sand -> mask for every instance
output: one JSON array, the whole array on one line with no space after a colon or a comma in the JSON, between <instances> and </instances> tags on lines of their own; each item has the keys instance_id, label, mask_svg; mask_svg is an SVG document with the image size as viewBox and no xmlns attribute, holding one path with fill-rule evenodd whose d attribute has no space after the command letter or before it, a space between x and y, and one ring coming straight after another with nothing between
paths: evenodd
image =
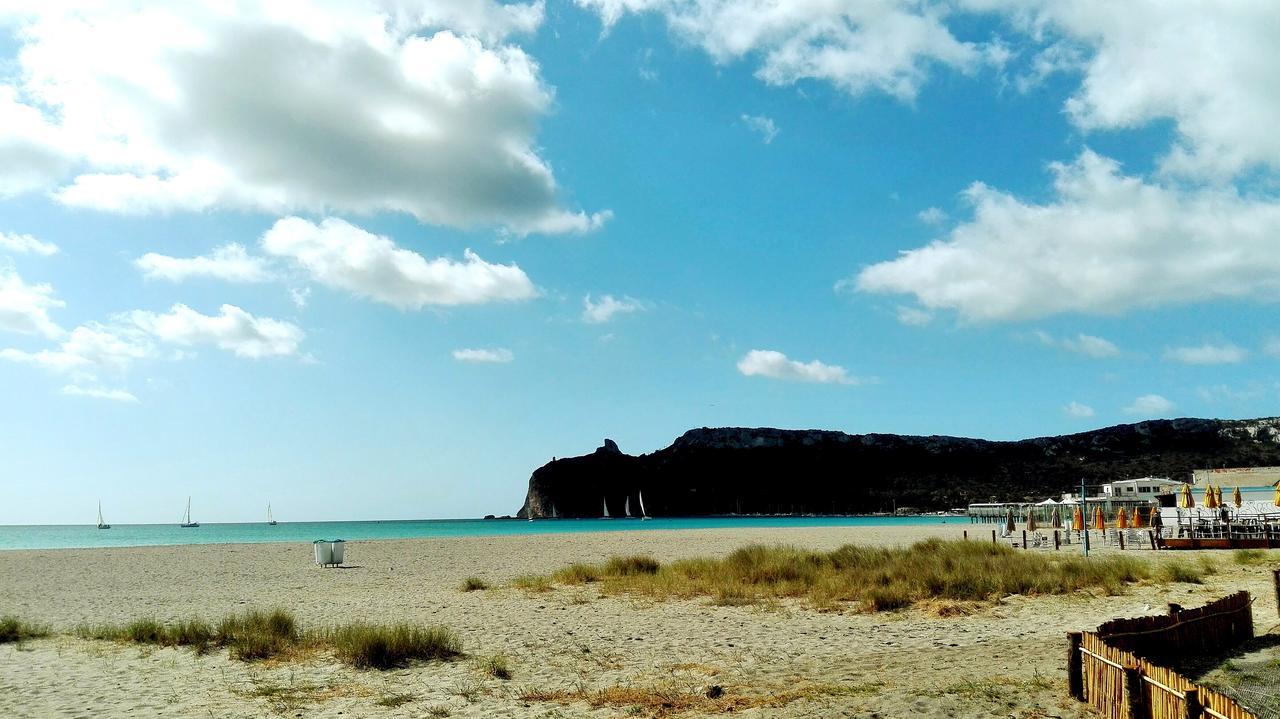
<instances>
[{"instance_id":1,"label":"sand","mask_svg":"<svg viewBox=\"0 0 1280 719\"><path fill-rule=\"evenodd\" d=\"M694 530L361 542L347 544L347 569L316 568L307 544L226 545L0 552L0 614L11 613L67 633L78 623L200 616L211 620L248 607L288 607L305 624L321 625L355 619L445 624L459 633L469 658L384 672L354 670L325 655L292 662L242 663L217 650L201 657L186 649L157 649L59 636L0 647L0 716L9 717L294 717L576 717L653 716L628 705L594 707L583 701L525 700L529 692L592 692L616 686L699 692L718 684L729 696L775 697L773 704L733 712L747 717L1085 717L1085 709L1064 698L1064 634L1116 617L1158 613L1172 600L1191 607L1243 587L1260 598L1254 613L1259 634L1274 626L1269 569L1234 565L1228 553L1211 554L1224 570L1202 585L1138 586L1119 597L1008 597L965 617L941 618L919 608L874 616L850 611L821 613L791 602L773 608L712 606L705 600L651 602L622 597L602 597L587 586L534 594L505 586L515 575L550 572L571 561L599 561L613 554L645 553L662 560L694 555L722 555L750 541L831 549L845 543L901 544L929 536L958 537L966 528L976 535L991 528L958 524L914 527ZM516 676L504 682L480 672L477 659L495 653L507 655ZM458 584L474 574L501 588L464 594ZM1131 554L1158 559L1150 550Z\"/></svg>"}]
</instances>

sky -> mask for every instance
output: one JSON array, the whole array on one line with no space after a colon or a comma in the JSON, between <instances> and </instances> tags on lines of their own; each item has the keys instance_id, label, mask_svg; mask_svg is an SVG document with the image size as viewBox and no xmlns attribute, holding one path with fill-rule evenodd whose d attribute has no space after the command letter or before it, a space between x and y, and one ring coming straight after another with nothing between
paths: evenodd
<instances>
[{"instance_id":1,"label":"sky","mask_svg":"<svg viewBox=\"0 0 1280 719\"><path fill-rule=\"evenodd\" d=\"M1270 2L960 0L792 3L761 0L317 1L145 3L78 0L38 4L0 0L0 491L0 524L92 522L98 499L111 523L176 522L189 495L198 521L259 521L270 501L280 521L465 517L516 512L532 471L553 457L586 454L611 437L628 453L654 452L695 426L759 426L1013 439L1075 432L1152 418L1273 416L1280 393L1280 43L1280 5Z\"/></svg>"}]
</instances>

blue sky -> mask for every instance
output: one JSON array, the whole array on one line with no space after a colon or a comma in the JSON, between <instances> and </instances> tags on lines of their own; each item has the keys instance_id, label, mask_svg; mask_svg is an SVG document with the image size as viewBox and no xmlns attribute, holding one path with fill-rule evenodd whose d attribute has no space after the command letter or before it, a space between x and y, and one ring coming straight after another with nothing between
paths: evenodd
<instances>
[{"instance_id":1,"label":"blue sky","mask_svg":"<svg viewBox=\"0 0 1280 719\"><path fill-rule=\"evenodd\" d=\"M280 520L475 516L516 510L530 472L552 457L590 452L606 435L634 453L658 450L689 427L739 425L1015 438L1065 433L1155 417L1269 417L1280 394L1280 326L1273 317L1280 286L1280 141L1264 129L1280 125L1280 50L1266 33L1280 15L1271 3L854 3L828 8L734 0L584 0L524 5L448 0L433 3L325 2L241 8L85 5L36 10L0 5L0 408L0 524L88 521L99 497L111 522L174 522L191 494L200 521L256 521L270 500Z\"/></svg>"}]
</instances>

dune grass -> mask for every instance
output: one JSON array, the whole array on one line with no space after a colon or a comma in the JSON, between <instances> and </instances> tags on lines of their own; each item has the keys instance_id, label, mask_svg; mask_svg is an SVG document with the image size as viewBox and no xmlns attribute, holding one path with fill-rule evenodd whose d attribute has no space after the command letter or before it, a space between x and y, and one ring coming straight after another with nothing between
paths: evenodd
<instances>
[{"instance_id":1,"label":"dune grass","mask_svg":"<svg viewBox=\"0 0 1280 719\"><path fill-rule=\"evenodd\" d=\"M46 626L25 621L14 615L0 616L0 644L9 643L19 643L26 640L47 637L50 633Z\"/></svg>"},{"instance_id":2,"label":"dune grass","mask_svg":"<svg viewBox=\"0 0 1280 719\"><path fill-rule=\"evenodd\" d=\"M848 545L827 553L790 546L747 545L723 558L690 558L663 565L648 557L617 557L601 565L573 564L547 577L521 577L517 586L542 589L548 584L598 583L602 593L646 596L655 599L710 597L714 604L730 606L758 604L790 597L805 600L815 607L826 608L854 602L867 611L890 611L928 600L983 601L1013 594L1036 595L1066 594L1080 590L1096 590L1111 594L1121 593L1126 585L1141 581L1170 582L1200 582L1208 567L1172 562L1153 567L1145 561L1123 556L1083 557L1020 552L1005 546L984 543L930 539L905 548L879 548Z\"/></svg>"},{"instance_id":3,"label":"dune grass","mask_svg":"<svg viewBox=\"0 0 1280 719\"><path fill-rule=\"evenodd\" d=\"M480 591L490 589L489 583L482 578L476 576L472 576L465 579L460 586L461 591L465 592Z\"/></svg>"},{"instance_id":4,"label":"dune grass","mask_svg":"<svg viewBox=\"0 0 1280 719\"><path fill-rule=\"evenodd\" d=\"M385 669L404 666L413 661L449 660L462 655L461 641L452 630L442 626L422 627L406 623L383 625L353 623L330 630L325 637L326 642L332 647L339 658L357 668Z\"/></svg>"},{"instance_id":5,"label":"dune grass","mask_svg":"<svg viewBox=\"0 0 1280 719\"><path fill-rule=\"evenodd\" d=\"M80 625L74 633L83 638L165 646L190 646L201 652L217 647L226 647L233 659L248 661L285 657L310 649L331 649L339 659L355 667L383 669L405 665L413 661L451 659L461 655L461 642L452 631L444 627L421 627L405 623L382 625L357 622L326 629L302 631L293 615L285 610L252 610L225 617L215 626L196 618L166 624L149 618L118 625Z\"/></svg>"},{"instance_id":6,"label":"dune grass","mask_svg":"<svg viewBox=\"0 0 1280 719\"><path fill-rule=\"evenodd\" d=\"M480 671L489 676L502 680L511 680L514 674L510 661L506 655L502 654L493 654L478 661L477 665Z\"/></svg>"}]
</instances>

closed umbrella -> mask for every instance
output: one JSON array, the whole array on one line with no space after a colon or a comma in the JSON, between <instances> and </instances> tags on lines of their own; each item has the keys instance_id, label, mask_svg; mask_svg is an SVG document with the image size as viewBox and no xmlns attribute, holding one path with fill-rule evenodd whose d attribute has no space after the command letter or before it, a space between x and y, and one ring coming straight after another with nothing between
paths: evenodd
<instances>
[{"instance_id":1,"label":"closed umbrella","mask_svg":"<svg viewBox=\"0 0 1280 719\"><path fill-rule=\"evenodd\" d=\"M1128 528L1128 521L1126 509L1121 507L1118 511L1116 519L1116 527L1119 529L1124 529Z\"/></svg>"},{"instance_id":2,"label":"closed umbrella","mask_svg":"<svg viewBox=\"0 0 1280 719\"><path fill-rule=\"evenodd\" d=\"M1011 507L1008 512L1005 529L1007 534L1012 535L1016 530L1014 510Z\"/></svg>"},{"instance_id":3,"label":"closed umbrella","mask_svg":"<svg viewBox=\"0 0 1280 719\"><path fill-rule=\"evenodd\" d=\"M1243 502L1242 495L1238 486L1234 488L1233 495L1233 503L1237 509L1241 507Z\"/></svg>"},{"instance_id":4,"label":"closed umbrella","mask_svg":"<svg viewBox=\"0 0 1280 719\"><path fill-rule=\"evenodd\" d=\"M1053 529L1062 529L1063 525L1060 507L1055 506L1051 516L1051 524Z\"/></svg>"},{"instance_id":5,"label":"closed umbrella","mask_svg":"<svg viewBox=\"0 0 1280 719\"><path fill-rule=\"evenodd\" d=\"M1182 508L1192 508L1196 507L1190 484L1184 483L1182 491L1183 499Z\"/></svg>"},{"instance_id":6,"label":"closed umbrella","mask_svg":"<svg viewBox=\"0 0 1280 719\"><path fill-rule=\"evenodd\" d=\"M1224 505L1222 491L1222 487L1217 485L1214 489L1215 498L1214 496L1214 508L1222 508Z\"/></svg>"},{"instance_id":7,"label":"closed umbrella","mask_svg":"<svg viewBox=\"0 0 1280 719\"><path fill-rule=\"evenodd\" d=\"M1206 508L1211 509L1215 507L1214 498L1214 492L1211 484L1206 484L1204 491L1204 495L1203 506Z\"/></svg>"},{"instance_id":8,"label":"closed umbrella","mask_svg":"<svg viewBox=\"0 0 1280 719\"><path fill-rule=\"evenodd\" d=\"M1278 507L1280 507L1280 483L1276 484L1276 489L1273 504Z\"/></svg>"},{"instance_id":9,"label":"closed umbrella","mask_svg":"<svg viewBox=\"0 0 1280 719\"><path fill-rule=\"evenodd\" d=\"M1129 521L1129 527L1136 529L1143 527L1143 519L1141 509L1137 507L1135 507Z\"/></svg>"},{"instance_id":10,"label":"closed umbrella","mask_svg":"<svg viewBox=\"0 0 1280 719\"><path fill-rule=\"evenodd\" d=\"M1095 511L1094 524L1094 529L1105 531L1106 527L1105 519L1103 513L1102 508L1098 507Z\"/></svg>"},{"instance_id":11,"label":"closed umbrella","mask_svg":"<svg viewBox=\"0 0 1280 719\"><path fill-rule=\"evenodd\" d=\"M1080 505L1077 505L1074 510L1072 521L1072 529L1075 531L1080 532L1085 530L1085 522L1082 509ZM1280 506L1280 488L1277 491L1277 506Z\"/></svg>"},{"instance_id":12,"label":"closed umbrella","mask_svg":"<svg viewBox=\"0 0 1280 719\"><path fill-rule=\"evenodd\" d=\"M1037 531L1037 526L1034 509L1029 507L1026 526L1028 532L1033 532Z\"/></svg>"}]
</instances>

